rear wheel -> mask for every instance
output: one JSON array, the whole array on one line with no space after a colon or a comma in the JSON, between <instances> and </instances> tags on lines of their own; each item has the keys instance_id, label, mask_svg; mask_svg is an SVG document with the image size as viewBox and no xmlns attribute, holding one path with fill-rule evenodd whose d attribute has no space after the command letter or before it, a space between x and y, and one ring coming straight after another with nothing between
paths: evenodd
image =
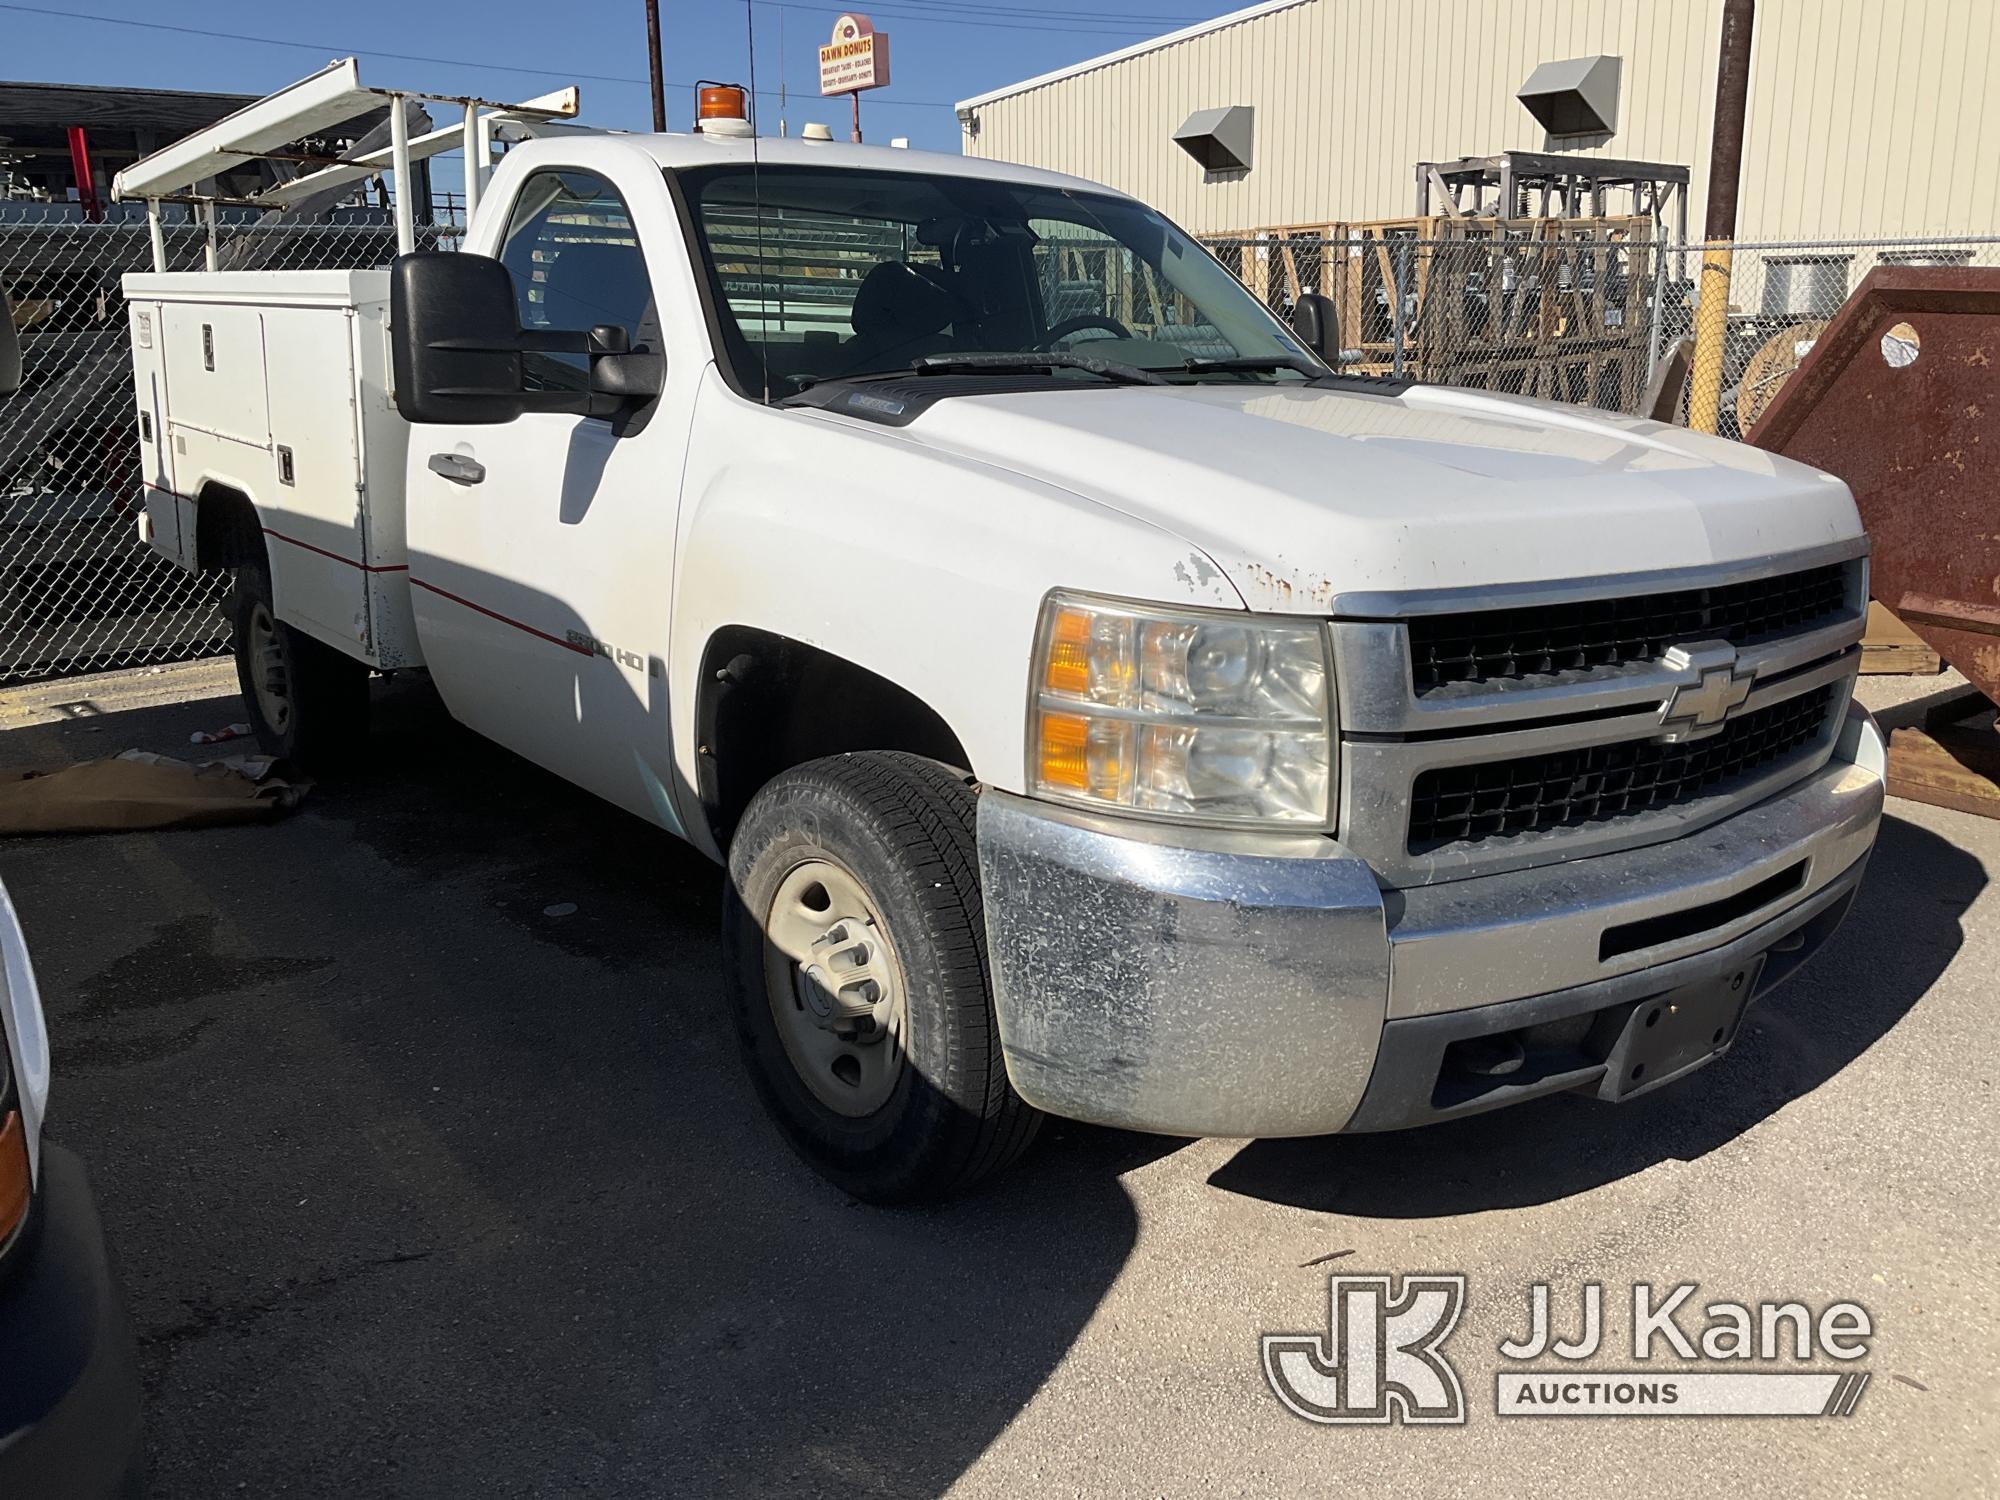
<instances>
[{"instance_id":1,"label":"rear wheel","mask_svg":"<svg viewBox=\"0 0 2000 1500\"><path fill-rule=\"evenodd\" d=\"M1015 1159L1029 1145L1042 1117L1014 1093L1007 1079L992 1007L973 835L975 796L961 774L915 755L871 751L812 762L777 777L754 798L732 842L724 918L728 986L745 1058L765 1105L795 1148L822 1173L858 1197L880 1202L923 1201L953 1194Z\"/></svg>"},{"instance_id":2,"label":"rear wheel","mask_svg":"<svg viewBox=\"0 0 2000 1500\"><path fill-rule=\"evenodd\" d=\"M365 735L369 708L367 666L277 620L267 563L261 556L238 567L232 605L234 652L240 686L249 721L261 747L269 754L315 767L325 767L354 752Z\"/></svg>"}]
</instances>

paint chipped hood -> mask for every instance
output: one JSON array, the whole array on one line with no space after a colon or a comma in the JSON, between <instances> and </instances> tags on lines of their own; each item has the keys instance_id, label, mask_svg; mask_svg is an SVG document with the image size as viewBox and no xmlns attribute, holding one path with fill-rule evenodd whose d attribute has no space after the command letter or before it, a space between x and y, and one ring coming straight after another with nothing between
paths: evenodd
<instances>
[{"instance_id":1,"label":"paint chipped hood","mask_svg":"<svg viewBox=\"0 0 2000 1500\"><path fill-rule=\"evenodd\" d=\"M1193 593L1204 559L1223 572L1254 610L1338 613L1342 597L1381 591L1470 587L1651 571L1741 560L1857 537L1862 530L1850 493L1839 480L1758 449L1637 418L1475 391L1419 386L1397 396L1324 388L1212 385L1116 388L969 397L938 402L902 432L907 438L1057 485L1182 537L1190 546L1189 568L1162 584L1163 600Z\"/></svg>"}]
</instances>

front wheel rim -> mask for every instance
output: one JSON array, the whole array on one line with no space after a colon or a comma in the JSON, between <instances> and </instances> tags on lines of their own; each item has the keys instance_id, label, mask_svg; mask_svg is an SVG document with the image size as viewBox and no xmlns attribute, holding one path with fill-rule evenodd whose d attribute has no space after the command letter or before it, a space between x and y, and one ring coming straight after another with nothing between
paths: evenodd
<instances>
[{"instance_id":1,"label":"front wheel rim","mask_svg":"<svg viewBox=\"0 0 2000 1500\"><path fill-rule=\"evenodd\" d=\"M905 1066L906 990L900 965L879 912L858 878L831 860L813 859L793 867L780 882L764 915L767 995L781 1043L796 1074L821 1104L845 1118L861 1118L874 1114L890 1100Z\"/></svg>"},{"instance_id":2,"label":"front wheel rim","mask_svg":"<svg viewBox=\"0 0 2000 1500\"><path fill-rule=\"evenodd\" d=\"M289 729L292 713L289 692L288 668L277 625L267 604L259 600L251 608L247 625L246 655L251 685L259 711L271 730L281 736Z\"/></svg>"}]
</instances>

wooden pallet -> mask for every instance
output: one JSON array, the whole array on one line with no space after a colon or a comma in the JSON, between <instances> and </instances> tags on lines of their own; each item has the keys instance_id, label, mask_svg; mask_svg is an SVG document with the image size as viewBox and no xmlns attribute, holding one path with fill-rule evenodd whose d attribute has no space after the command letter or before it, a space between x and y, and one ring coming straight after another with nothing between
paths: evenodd
<instances>
[{"instance_id":1,"label":"wooden pallet","mask_svg":"<svg viewBox=\"0 0 2000 1500\"><path fill-rule=\"evenodd\" d=\"M1976 689L1968 688L1927 713L1923 727L1895 729L1888 750L1887 789L1890 795L1987 817L2000 818L2000 730L1995 727L1995 706Z\"/></svg>"},{"instance_id":2,"label":"wooden pallet","mask_svg":"<svg viewBox=\"0 0 2000 1500\"><path fill-rule=\"evenodd\" d=\"M1935 674L1943 669L1939 654L1877 601L1870 601L1860 671L1865 674Z\"/></svg>"}]
</instances>

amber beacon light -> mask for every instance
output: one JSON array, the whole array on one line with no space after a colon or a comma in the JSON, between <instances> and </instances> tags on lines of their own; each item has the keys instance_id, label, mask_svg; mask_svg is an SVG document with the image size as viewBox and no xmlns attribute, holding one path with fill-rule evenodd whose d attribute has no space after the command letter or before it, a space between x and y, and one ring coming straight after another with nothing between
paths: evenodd
<instances>
[{"instance_id":1,"label":"amber beacon light","mask_svg":"<svg viewBox=\"0 0 2000 1500\"><path fill-rule=\"evenodd\" d=\"M702 81L696 84L697 100L696 129L705 133L728 134L746 134L750 128L748 116L748 91L743 85Z\"/></svg>"}]
</instances>

